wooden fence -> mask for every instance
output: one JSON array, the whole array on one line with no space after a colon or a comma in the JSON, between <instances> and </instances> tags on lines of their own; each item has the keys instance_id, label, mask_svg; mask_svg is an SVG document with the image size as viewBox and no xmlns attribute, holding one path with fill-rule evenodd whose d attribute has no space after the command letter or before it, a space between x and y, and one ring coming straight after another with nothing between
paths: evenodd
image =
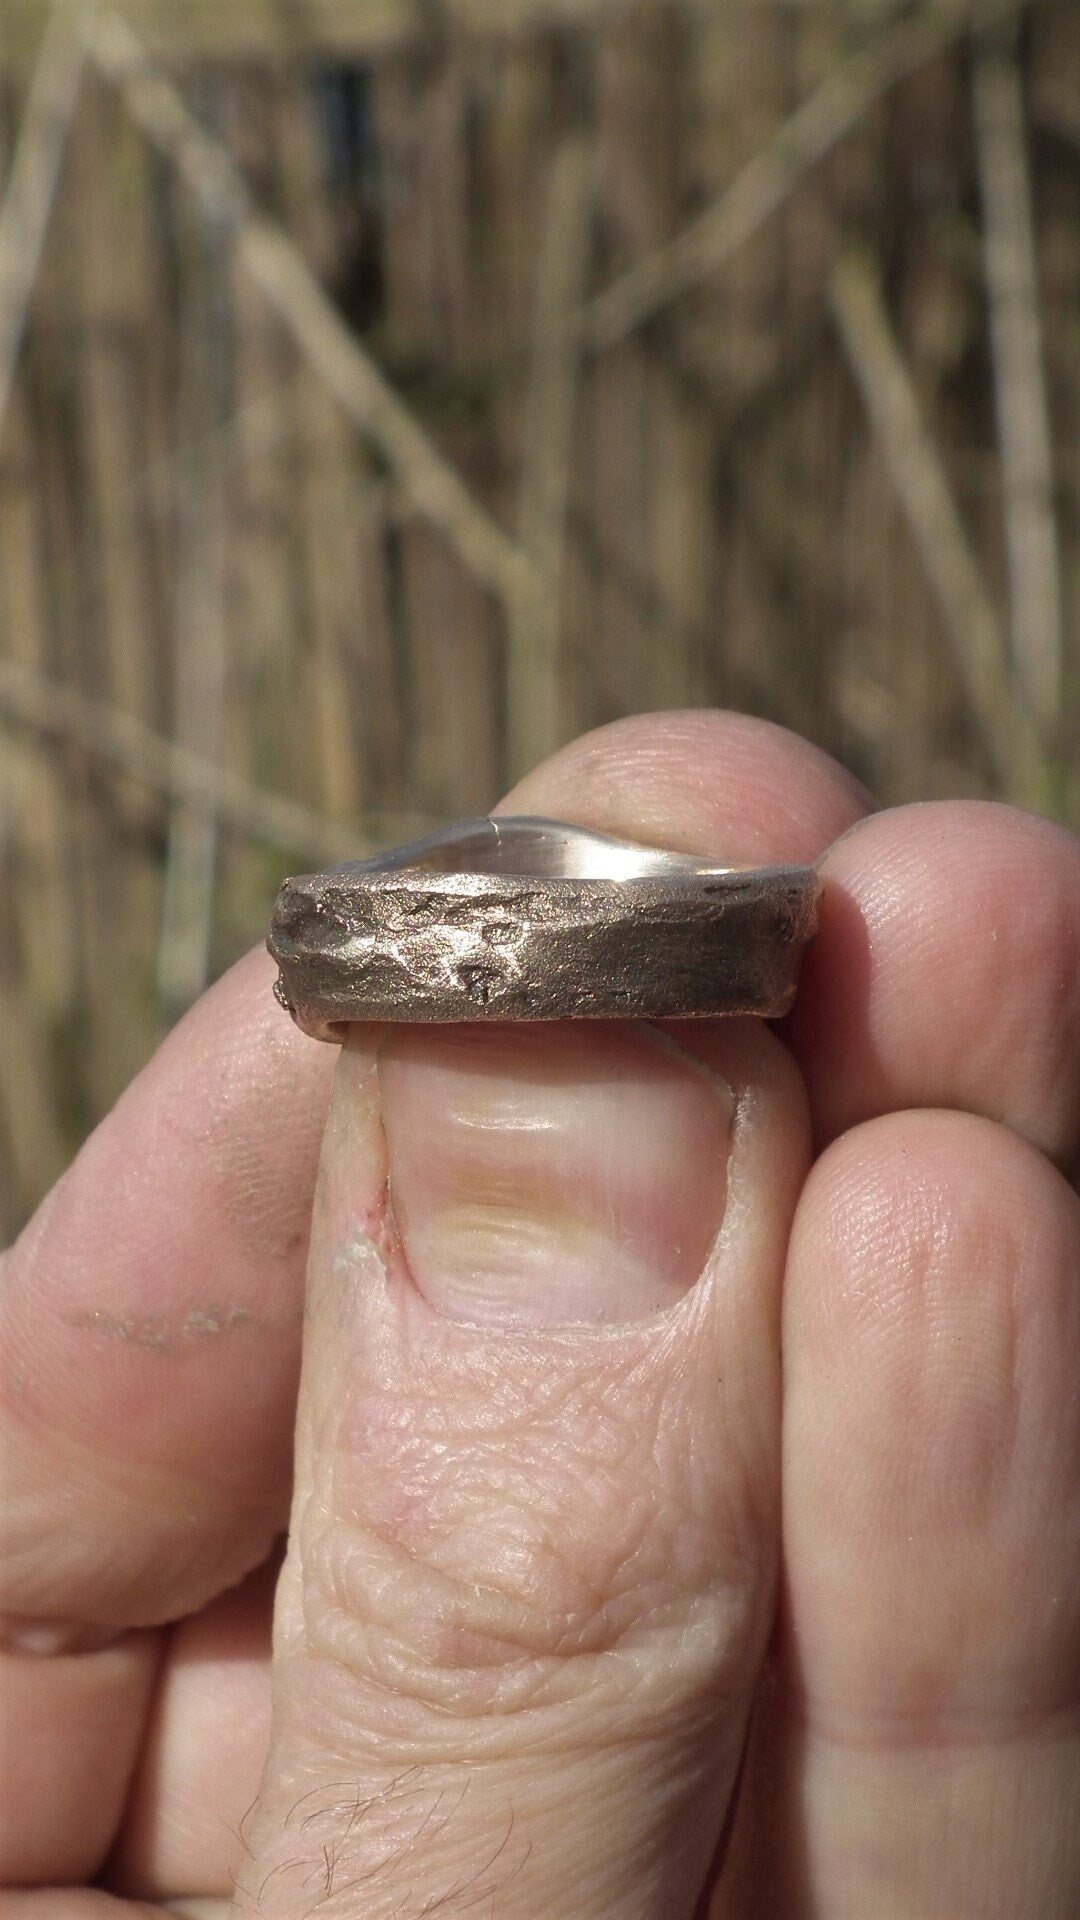
<instances>
[{"instance_id":1,"label":"wooden fence","mask_svg":"<svg viewBox=\"0 0 1080 1920\"><path fill-rule=\"evenodd\" d=\"M0 0L0 850L5 936L0 952L0 1230L11 1231L185 1004L262 929L280 875L488 806L513 774L585 726L646 707L727 702L800 728L842 757L886 798L1002 793L1079 820L1076 697L1080 668L1080 14L1071 0L927 0L913 11L882 0L515 4L131 0L119 5Z\"/></svg>"}]
</instances>

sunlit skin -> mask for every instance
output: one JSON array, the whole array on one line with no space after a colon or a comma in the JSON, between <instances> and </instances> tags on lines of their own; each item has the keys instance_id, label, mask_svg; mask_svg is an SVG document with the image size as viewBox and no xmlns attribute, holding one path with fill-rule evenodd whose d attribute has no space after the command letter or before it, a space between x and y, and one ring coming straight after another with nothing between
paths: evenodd
<instances>
[{"instance_id":1,"label":"sunlit skin","mask_svg":"<svg viewBox=\"0 0 1080 1920\"><path fill-rule=\"evenodd\" d=\"M342 1055L299 1034L272 1000L267 956L251 954L190 1013L97 1133L4 1262L0 1295L0 1910L4 1920L105 1920L164 1908L283 1917L487 1913L499 1920L1066 1920L1080 1900L1080 847L1063 828L1004 807L960 801L880 812L844 770L798 738L744 716L643 715L584 738L529 776L503 804L723 862L820 861L823 917L788 1021L429 1032L354 1028Z\"/></svg>"}]
</instances>

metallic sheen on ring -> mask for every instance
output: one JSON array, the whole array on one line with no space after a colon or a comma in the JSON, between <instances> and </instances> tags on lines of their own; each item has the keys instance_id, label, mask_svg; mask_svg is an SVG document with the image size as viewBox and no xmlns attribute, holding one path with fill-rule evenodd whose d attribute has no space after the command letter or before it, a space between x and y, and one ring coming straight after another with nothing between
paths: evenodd
<instances>
[{"instance_id":1,"label":"metallic sheen on ring","mask_svg":"<svg viewBox=\"0 0 1080 1920\"><path fill-rule=\"evenodd\" d=\"M754 869L710 866L693 857L639 846L552 819L510 817L471 819L369 860L285 881L276 900L267 946L281 969L274 992L302 1029L316 1038L339 1042L350 1021L455 1022L784 1014L794 998L802 949L816 931L819 882L814 868L787 866Z\"/></svg>"}]
</instances>

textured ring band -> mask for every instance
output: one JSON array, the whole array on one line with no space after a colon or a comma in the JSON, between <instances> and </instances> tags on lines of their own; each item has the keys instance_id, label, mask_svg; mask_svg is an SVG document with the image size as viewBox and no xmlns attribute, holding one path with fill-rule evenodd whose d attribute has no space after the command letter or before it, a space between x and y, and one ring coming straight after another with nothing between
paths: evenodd
<instances>
[{"instance_id":1,"label":"textured ring band","mask_svg":"<svg viewBox=\"0 0 1080 1920\"><path fill-rule=\"evenodd\" d=\"M317 1038L340 1041L342 1028L351 1021L453 1022L784 1014L793 1000L802 948L815 932L819 883L814 869L797 866L752 869L708 866L693 857L640 847L555 820L509 818L468 820L377 858L286 881L278 894L267 944L280 969L276 996L303 1029Z\"/></svg>"}]
</instances>

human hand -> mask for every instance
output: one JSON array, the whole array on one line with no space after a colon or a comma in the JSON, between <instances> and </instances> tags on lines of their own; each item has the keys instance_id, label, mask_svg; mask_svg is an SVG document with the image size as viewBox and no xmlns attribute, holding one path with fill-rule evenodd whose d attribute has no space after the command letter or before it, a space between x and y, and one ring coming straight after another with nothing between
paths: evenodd
<instances>
[{"instance_id":1,"label":"human hand","mask_svg":"<svg viewBox=\"0 0 1080 1920\"><path fill-rule=\"evenodd\" d=\"M271 1000L266 956L244 960L175 1031L45 1204L3 1266L0 1882L5 1920L124 1920L144 1901L211 1913L228 1903L283 1920L483 1913L505 1920L865 1920L869 1916L1072 1916L1079 1908L1080 1663L1080 1204L1068 1183L1080 1156L1080 847L1063 829L1004 808L961 802L874 814L848 775L798 738L744 717L698 713L636 718L587 737L526 780L506 804L647 842L753 863L823 858L824 912L793 1016L778 1033L752 1021L552 1029L356 1030L340 1058L314 1207L306 1309L303 1267L335 1052L299 1035ZM304 1349L288 1556L269 1618L289 1508L301 1335ZM383 1219L388 1167L398 1238Z\"/></svg>"}]
</instances>

